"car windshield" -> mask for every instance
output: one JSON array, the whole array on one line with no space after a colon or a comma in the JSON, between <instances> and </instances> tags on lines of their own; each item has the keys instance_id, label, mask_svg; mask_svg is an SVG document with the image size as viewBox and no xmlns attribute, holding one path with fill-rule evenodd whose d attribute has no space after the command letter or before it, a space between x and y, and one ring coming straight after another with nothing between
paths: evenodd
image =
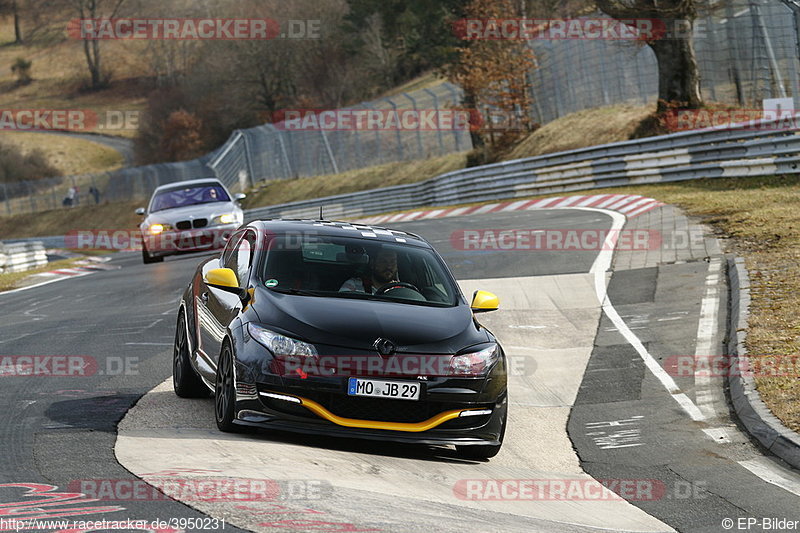
<instances>
[{"instance_id":1,"label":"car windshield","mask_svg":"<svg viewBox=\"0 0 800 533\"><path fill-rule=\"evenodd\" d=\"M222 186L211 183L198 185L187 187L179 187L162 190L153 198L149 212L154 212L169 209L201 204L221 202L229 202L230 198Z\"/></svg>"},{"instance_id":2,"label":"car windshield","mask_svg":"<svg viewBox=\"0 0 800 533\"><path fill-rule=\"evenodd\" d=\"M347 238L313 235L279 235L270 239L266 259L263 263L260 278L265 287L275 291L316 296L386 300L434 306L455 306L457 293L452 278L434 252L427 248L407 244L378 242L374 239Z\"/></svg>"}]
</instances>

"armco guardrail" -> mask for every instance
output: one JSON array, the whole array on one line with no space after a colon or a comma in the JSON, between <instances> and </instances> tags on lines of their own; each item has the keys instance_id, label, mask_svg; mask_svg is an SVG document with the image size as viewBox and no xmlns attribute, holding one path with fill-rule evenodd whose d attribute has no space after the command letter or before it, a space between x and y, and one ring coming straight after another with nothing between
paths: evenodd
<instances>
[{"instance_id":1,"label":"armco guardrail","mask_svg":"<svg viewBox=\"0 0 800 533\"><path fill-rule=\"evenodd\" d=\"M753 124L740 124L721 129L684 132L604 145L460 170L444 174L422 182L252 209L246 212L247 219L276 217L318 217L319 206L324 206L326 218L350 217L431 206L494 200L608 187L730 176L765 175L780 173L800 173L800 136L795 129L785 129L779 120L763 120Z\"/></svg>"},{"instance_id":2,"label":"armco guardrail","mask_svg":"<svg viewBox=\"0 0 800 533\"><path fill-rule=\"evenodd\" d=\"M5 244L0 243L0 272L18 272L45 265L48 261L43 243L38 241L21 243Z\"/></svg>"}]
</instances>

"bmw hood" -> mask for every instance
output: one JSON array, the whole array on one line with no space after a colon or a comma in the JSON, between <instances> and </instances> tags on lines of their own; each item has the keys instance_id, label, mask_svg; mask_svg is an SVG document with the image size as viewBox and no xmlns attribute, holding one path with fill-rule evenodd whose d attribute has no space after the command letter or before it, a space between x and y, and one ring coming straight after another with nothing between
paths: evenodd
<instances>
[{"instance_id":1,"label":"bmw hood","mask_svg":"<svg viewBox=\"0 0 800 533\"><path fill-rule=\"evenodd\" d=\"M383 338L393 342L399 352L411 353L452 354L472 345L489 341L489 335L473 318L471 310L463 304L453 307L433 307L384 301L330 297L318 297L284 294L260 288L261 298L256 300L255 310L265 327L274 326L276 330L314 344L357 350L372 350L376 339Z\"/></svg>"},{"instance_id":2,"label":"bmw hood","mask_svg":"<svg viewBox=\"0 0 800 533\"><path fill-rule=\"evenodd\" d=\"M233 214L241 212L241 208L233 202L216 202L162 210L147 214L145 224L160 223L174 224L178 221L201 218L207 218L210 222L214 217L225 214Z\"/></svg>"}]
</instances>

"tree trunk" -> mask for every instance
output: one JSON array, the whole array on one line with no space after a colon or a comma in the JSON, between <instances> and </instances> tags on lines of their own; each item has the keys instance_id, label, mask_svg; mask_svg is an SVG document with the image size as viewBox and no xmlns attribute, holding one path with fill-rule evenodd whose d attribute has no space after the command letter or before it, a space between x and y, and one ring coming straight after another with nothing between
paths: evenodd
<instances>
[{"instance_id":1,"label":"tree trunk","mask_svg":"<svg viewBox=\"0 0 800 533\"><path fill-rule=\"evenodd\" d=\"M480 117L479 111L477 105L477 99L475 95L469 91L465 90L463 97L463 103L467 111L470 115L470 136L472 143L473 149L483 148L485 146L485 142L479 130L481 124L474 124L473 120L476 116Z\"/></svg>"},{"instance_id":2,"label":"tree trunk","mask_svg":"<svg viewBox=\"0 0 800 533\"><path fill-rule=\"evenodd\" d=\"M659 19L666 30L675 35L664 35L647 43L655 53L658 66L658 112L661 113L670 108L700 108L703 104L700 88L700 75L694 52L691 29L684 26L687 21L693 24L696 17L695 0L636 0L632 2L620 0L595 0L596 4L603 12L624 24L626 19L637 18Z\"/></svg>"},{"instance_id":3,"label":"tree trunk","mask_svg":"<svg viewBox=\"0 0 800 533\"><path fill-rule=\"evenodd\" d=\"M674 107L695 109L701 107L703 103L700 87L700 74L690 36L658 39L649 44L655 53L658 65L658 113ZM675 28L675 21L670 21L671 27Z\"/></svg>"},{"instance_id":4,"label":"tree trunk","mask_svg":"<svg viewBox=\"0 0 800 533\"><path fill-rule=\"evenodd\" d=\"M14 20L15 44L22 44L23 40L18 9L17 0L13 0L12 4L12 8Z\"/></svg>"}]
</instances>

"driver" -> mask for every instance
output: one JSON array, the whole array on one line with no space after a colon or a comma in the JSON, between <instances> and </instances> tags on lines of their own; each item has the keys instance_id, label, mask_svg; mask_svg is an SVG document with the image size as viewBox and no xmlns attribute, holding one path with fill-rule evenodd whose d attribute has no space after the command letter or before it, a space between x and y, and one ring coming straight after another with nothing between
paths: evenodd
<instances>
[{"instance_id":1,"label":"driver","mask_svg":"<svg viewBox=\"0 0 800 533\"><path fill-rule=\"evenodd\" d=\"M396 252L386 249L382 249L377 254L370 262L370 270L369 274L362 277L353 277L345 281L339 290L341 292L363 292L373 294L382 286L392 282L399 281Z\"/></svg>"}]
</instances>

